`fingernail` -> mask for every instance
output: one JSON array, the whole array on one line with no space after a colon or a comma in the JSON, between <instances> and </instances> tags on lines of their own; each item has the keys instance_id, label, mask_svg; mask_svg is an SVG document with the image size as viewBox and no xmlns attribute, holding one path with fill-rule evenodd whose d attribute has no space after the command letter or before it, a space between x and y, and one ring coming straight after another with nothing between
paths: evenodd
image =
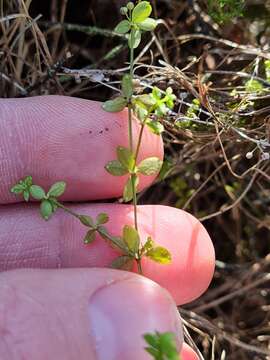
<instances>
[{"instance_id":1,"label":"fingernail","mask_svg":"<svg viewBox=\"0 0 270 360\"><path fill-rule=\"evenodd\" d=\"M180 316L172 299L168 293L158 285L150 280L139 276L134 277L113 283L100 289L91 297L89 307L90 326L91 336L94 337L97 360L117 360L121 359L130 360L145 360L150 358L144 348L146 344L143 338L143 334L156 331L163 332L175 332L177 345L180 349L183 340Z\"/></svg>"}]
</instances>

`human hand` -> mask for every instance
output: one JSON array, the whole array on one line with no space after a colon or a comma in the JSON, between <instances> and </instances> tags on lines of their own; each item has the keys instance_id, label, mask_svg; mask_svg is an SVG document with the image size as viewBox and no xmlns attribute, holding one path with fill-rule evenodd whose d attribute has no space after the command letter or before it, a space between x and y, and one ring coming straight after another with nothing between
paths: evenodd
<instances>
[{"instance_id":1,"label":"human hand","mask_svg":"<svg viewBox=\"0 0 270 360\"><path fill-rule=\"evenodd\" d=\"M99 238L89 248L82 243L83 229L80 224L60 212L47 223L40 218L35 205L11 204L19 200L8 190L21 178L31 174L35 182L46 188L56 181L63 180L68 184L62 200L85 203L72 205L82 213L93 215L105 211L111 217L108 226L111 233L119 235L123 224L132 223L133 217L132 206L111 204L87 204L86 201L116 197L121 195L125 179L111 177L104 169L104 165L114 157L115 147L120 144L126 146L128 142L125 113L109 114L102 111L99 103L67 97L50 96L33 98L0 100L0 268L3 272L0 276L0 358L4 360L30 359L102 359L144 360L150 358L144 350L143 333L157 331L171 331L178 335L177 344L180 348L182 341L179 319L175 303L179 305L193 300L207 288L212 277L214 266L214 250L208 234L199 222L190 215L177 209L161 206L139 206L139 227L142 235L152 235L157 243L169 249L173 258L172 264L166 266L147 261L143 263L144 275L155 282L135 274L105 268L117 254ZM163 146L160 138L145 131L140 157L163 156ZM184 346L182 352L182 360L198 359L188 347ZM153 181L153 177L142 177L140 186L145 187Z\"/></svg>"}]
</instances>

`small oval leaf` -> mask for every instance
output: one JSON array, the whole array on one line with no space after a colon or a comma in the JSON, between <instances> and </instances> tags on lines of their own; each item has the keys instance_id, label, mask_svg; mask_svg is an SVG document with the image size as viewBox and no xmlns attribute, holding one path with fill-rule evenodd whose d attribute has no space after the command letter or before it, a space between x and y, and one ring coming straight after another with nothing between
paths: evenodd
<instances>
[{"instance_id":1,"label":"small oval leaf","mask_svg":"<svg viewBox=\"0 0 270 360\"><path fill-rule=\"evenodd\" d=\"M85 244L89 244L93 242L95 239L96 232L95 234L95 229L91 230L89 230L84 238L84 242Z\"/></svg>"},{"instance_id":2,"label":"small oval leaf","mask_svg":"<svg viewBox=\"0 0 270 360\"><path fill-rule=\"evenodd\" d=\"M122 21L115 27L114 31L119 34L123 34L127 33L130 29L130 22L128 20L124 20Z\"/></svg>"},{"instance_id":3,"label":"small oval leaf","mask_svg":"<svg viewBox=\"0 0 270 360\"><path fill-rule=\"evenodd\" d=\"M128 42L129 48L131 48L136 49L139 45L141 41L141 31L139 30L135 30L135 31L130 33L129 35Z\"/></svg>"},{"instance_id":4,"label":"small oval leaf","mask_svg":"<svg viewBox=\"0 0 270 360\"><path fill-rule=\"evenodd\" d=\"M30 188L30 193L33 198L37 200L43 200L46 195L44 189L37 185L32 185Z\"/></svg>"},{"instance_id":5,"label":"small oval leaf","mask_svg":"<svg viewBox=\"0 0 270 360\"><path fill-rule=\"evenodd\" d=\"M66 187L66 183L62 181L58 182L57 182L51 186L50 190L49 190L47 195L51 197L56 197L54 198L61 196L65 191Z\"/></svg>"},{"instance_id":6,"label":"small oval leaf","mask_svg":"<svg viewBox=\"0 0 270 360\"><path fill-rule=\"evenodd\" d=\"M48 200L43 200L40 205L40 211L41 215L45 220L49 220L53 212L53 207L50 201Z\"/></svg>"},{"instance_id":7,"label":"small oval leaf","mask_svg":"<svg viewBox=\"0 0 270 360\"><path fill-rule=\"evenodd\" d=\"M158 121L152 120L148 119L150 120L147 120L146 124L152 133L157 134L155 135L160 135L164 130L164 126Z\"/></svg>"},{"instance_id":8,"label":"small oval leaf","mask_svg":"<svg viewBox=\"0 0 270 360\"><path fill-rule=\"evenodd\" d=\"M134 170L133 169L135 165L135 159L134 155L130 150L130 149L120 146L118 146L117 149L117 157L119 161L123 166L125 168L130 172Z\"/></svg>"},{"instance_id":9,"label":"small oval leaf","mask_svg":"<svg viewBox=\"0 0 270 360\"><path fill-rule=\"evenodd\" d=\"M141 2L137 4L133 10L132 15L132 21L136 23L139 23L143 21L150 16L150 15L152 11L152 7L148 1L141 1Z\"/></svg>"},{"instance_id":10,"label":"small oval leaf","mask_svg":"<svg viewBox=\"0 0 270 360\"><path fill-rule=\"evenodd\" d=\"M139 179L138 176L134 175L133 176L134 180L132 180L132 177L131 177L128 179L126 184L124 188L123 194L123 198L124 202L128 202L132 200L133 198L133 186L132 181L135 181L134 182L135 191L137 194L137 188L139 183Z\"/></svg>"},{"instance_id":11,"label":"small oval leaf","mask_svg":"<svg viewBox=\"0 0 270 360\"><path fill-rule=\"evenodd\" d=\"M162 166L162 160L156 157L151 157L146 159L145 159L139 164L138 169L139 172L144 175L153 175L158 174Z\"/></svg>"},{"instance_id":12,"label":"small oval leaf","mask_svg":"<svg viewBox=\"0 0 270 360\"><path fill-rule=\"evenodd\" d=\"M105 167L106 171L112 175L115 176L122 176L128 173L127 169L117 160L112 160L114 161L110 161Z\"/></svg>"},{"instance_id":13,"label":"small oval leaf","mask_svg":"<svg viewBox=\"0 0 270 360\"><path fill-rule=\"evenodd\" d=\"M127 225L125 225L123 229L123 239L131 253L134 254L138 253L139 248L140 244L140 238L138 232L134 227Z\"/></svg>"},{"instance_id":14,"label":"small oval leaf","mask_svg":"<svg viewBox=\"0 0 270 360\"><path fill-rule=\"evenodd\" d=\"M103 110L107 111L108 112L119 112L123 110L127 104L127 100L124 97L120 96L112 100L109 100L103 103L102 106Z\"/></svg>"},{"instance_id":15,"label":"small oval leaf","mask_svg":"<svg viewBox=\"0 0 270 360\"><path fill-rule=\"evenodd\" d=\"M120 256L113 260L111 264L111 267L115 269L119 269L123 270L130 271L133 269L134 263L134 258L133 258L129 256L123 255L124 256Z\"/></svg>"},{"instance_id":16,"label":"small oval leaf","mask_svg":"<svg viewBox=\"0 0 270 360\"><path fill-rule=\"evenodd\" d=\"M104 213L100 213L100 215L99 213L97 217L96 221L97 219L97 224L99 225L107 223L109 221L109 217L108 214Z\"/></svg>"},{"instance_id":17,"label":"small oval leaf","mask_svg":"<svg viewBox=\"0 0 270 360\"><path fill-rule=\"evenodd\" d=\"M144 31L151 31L155 30L155 29L157 25L158 24L156 20L152 18L148 18L138 24L139 28Z\"/></svg>"},{"instance_id":18,"label":"small oval leaf","mask_svg":"<svg viewBox=\"0 0 270 360\"><path fill-rule=\"evenodd\" d=\"M93 220L90 216L86 215L79 215L79 219L82 224L89 227L94 227L95 225Z\"/></svg>"},{"instance_id":19,"label":"small oval leaf","mask_svg":"<svg viewBox=\"0 0 270 360\"><path fill-rule=\"evenodd\" d=\"M21 184L16 184L16 185L12 187L10 191L15 194L21 194L24 190L24 186Z\"/></svg>"},{"instance_id":20,"label":"small oval leaf","mask_svg":"<svg viewBox=\"0 0 270 360\"><path fill-rule=\"evenodd\" d=\"M157 246L147 251L146 256L152 260L158 263L163 264L170 264L172 259L171 256L170 252L165 248L160 246Z\"/></svg>"},{"instance_id":21,"label":"small oval leaf","mask_svg":"<svg viewBox=\"0 0 270 360\"><path fill-rule=\"evenodd\" d=\"M30 191L28 190L24 190L23 193L23 197L26 202L28 202L30 197Z\"/></svg>"},{"instance_id":22,"label":"small oval leaf","mask_svg":"<svg viewBox=\"0 0 270 360\"><path fill-rule=\"evenodd\" d=\"M121 84L122 90L123 95L128 99L130 99L133 93L133 87L131 75L127 74L123 76Z\"/></svg>"}]
</instances>

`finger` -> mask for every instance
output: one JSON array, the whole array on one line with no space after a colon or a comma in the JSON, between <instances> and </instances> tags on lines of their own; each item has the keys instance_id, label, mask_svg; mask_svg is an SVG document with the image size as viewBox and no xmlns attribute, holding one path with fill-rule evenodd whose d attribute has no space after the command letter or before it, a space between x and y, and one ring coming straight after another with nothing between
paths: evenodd
<instances>
[{"instance_id":1,"label":"finger","mask_svg":"<svg viewBox=\"0 0 270 360\"><path fill-rule=\"evenodd\" d=\"M10 193L10 188L22 178L31 174L36 184L41 185L47 188L56 181L63 180L67 182L67 190L63 200L81 200L102 199L120 196L122 193L126 177L114 177L105 171L104 166L110 161L116 158L116 146L128 146L128 124L126 111L116 114L104 112L101 108L101 103L74 98L57 96L45 96L23 99L0 99L0 204L15 202L20 200ZM154 156L163 157L163 147L161 138L151 133L146 129L143 136L142 145L139 159ZM154 177L141 176L140 190L153 182ZM138 124L133 121L135 145L139 129Z\"/></svg>"},{"instance_id":2,"label":"finger","mask_svg":"<svg viewBox=\"0 0 270 360\"><path fill-rule=\"evenodd\" d=\"M50 221L46 222L40 218L37 207L32 208L20 205L0 207L0 269L5 270L26 267L46 268L77 267L98 267L109 266L114 258L119 255L103 240L98 237L91 245L85 246L82 240L88 230L75 219L65 214L59 210ZM190 301L197 297L205 291L211 280L214 268L214 252L212 243L206 231L199 221L189 214L180 210L163 206L147 206L138 206L139 229L142 241L146 240L147 236L151 235L156 243L167 248L172 253L172 263L168 265L161 265L149 260L143 260L143 269L144 275L154 280L171 293L177 304L182 304ZM107 212L111 220L106 225L110 233L114 235L121 235L123 224L133 224L133 207L128 205L100 204L98 205L83 205L71 207L78 213L88 214L94 217L101 212Z\"/></svg>"},{"instance_id":3,"label":"finger","mask_svg":"<svg viewBox=\"0 0 270 360\"><path fill-rule=\"evenodd\" d=\"M150 359L144 349L146 345L143 339L143 333L164 332L170 331L176 334L177 347L181 349L182 339L182 333L179 314L175 305L169 294L152 281L135 274L105 269L71 269L69 270L31 270L15 271L4 273L0 276L0 327L1 331L0 344L0 356L1 360L20 359L34 359L45 360L49 359L82 360L105 360L112 359L139 360Z\"/></svg>"},{"instance_id":4,"label":"finger","mask_svg":"<svg viewBox=\"0 0 270 360\"><path fill-rule=\"evenodd\" d=\"M185 343L184 343L182 347L181 354L181 360L199 360L199 358L198 356L192 348L191 350L191 347Z\"/></svg>"}]
</instances>

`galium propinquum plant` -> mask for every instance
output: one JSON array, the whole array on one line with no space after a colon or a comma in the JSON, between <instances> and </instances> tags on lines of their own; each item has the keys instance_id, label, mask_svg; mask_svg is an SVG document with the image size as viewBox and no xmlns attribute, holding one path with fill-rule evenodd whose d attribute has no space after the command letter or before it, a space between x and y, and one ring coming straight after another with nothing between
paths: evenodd
<instances>
[{"instance_id":1,"label":"galium propinquum plant","mask_svg":"<svg viewBox=\"0 0 270 360\"><path fill-rule=\"evenodd\" d=\"M116 26L115 31L122 34L126 34L130 51L130 68L129 73L124 75L121 81L121 95L111 100L105 102L102 106L105 111L112 112L119 112L128 107L128 128L129 148L119 145L116 149L116 158L105 165L106 171L113 176L127 176L127 181L123 191L123 202L132 202L134 211L134 226L124 225L121 236L112 236L104 225L109 221L109 216L104 213L99 214L95 220L89 215L78 214L64 205L59 198L66 190L66 183L62 181L53 184L47 193L41 186L33 183L32 177L28 176L17 183L10 191L15 194L21 194L27 203L31 197L40 202L40 213L45 220L49 220L59 208L78 219L88 229L84 238L84 243L88 245L92 243L98 234L121 254L112 262L111 266L118 269L131 270L136 262L139 274L143 272L141 260L145 257L162 264L167 264L171 262L171 255L168 250L156 244L150 235L143 244L140 237L138 225L137 202L137 191L140 174L149 176L158 174L162 166L162 161L156 157L150 157L138 162L138 157L144 130L146 126L159 137L164 128L159 120L174 106L175 95L169 87L164 93L155 86L150 93L136 95L134 91L134 50L139 46L143 32L153 31L157 25L157 21L150 17L152 7L148 1L141 1L135 6L131 1L119 11L126 17ZM132 121L138 121L140 128L138 139L136 143L133 137L132 126Z\"/></svg>"},{"instance_id":2,"label":"galium propinquum plant","mask_svg":"<svg viewBox=\"0 0 270 360\"><path fill-rule=\"evenodd\" d=\"M59 199L65 192L66 186L65 181L55 182L47 192L40 186L33 183L32 176L27 176L10 189L12 193L22 195L27 203L31 198L40 201L40 213L43 219L49 220L59 208L78 219L87 229L83 242L88 245L92 243L98 234L114 248L119 252L119 256L112 262L111 267L130 271L136 262L139 273L143 273L141 258L146 257L161 264L169 264L171 260L171 255L167 249L157 245L150 236L142 243L139 232L137 208L137 192L140 174L148 176L157 175L162 168L162 161L156 157L150 157L138 162L138 157L145 127L149 128L155 135L160 136L163 130L163 126L159 120L173 108L175 97L170 86L165 92L155 87L148 93L137 95L134 90L134 50L139 46L143 32L152 31L157 27L157 21L151 17L152 7L148 1L140 1L136 6L132 1L120 9L121 14L126 17L116 26L115 31L121 34L126 34L130 53L130 62L129 73L125 74L121 81L121 95L111 100L105 102L102 106L105 111L112 112L118 112L128 108L128 130L129 148L119 145L116 149L116 159L104 164L107 172L113 176L128 176L123 192L124 203L132 201L134 212L134 226L124 225L121 236L114 236L110 234L105 224L109 222L109 216L105 213L100 213L95 220L90 215L79 214L64 205ZM145 350L157 360L180 360L174 342L174 333L158 333L152 334L145 334L144 338L148 345ZM138 121L140 128L138 139L136 143L133 137L132 126L132 121Z\"/></svg>"}]
</instances>

